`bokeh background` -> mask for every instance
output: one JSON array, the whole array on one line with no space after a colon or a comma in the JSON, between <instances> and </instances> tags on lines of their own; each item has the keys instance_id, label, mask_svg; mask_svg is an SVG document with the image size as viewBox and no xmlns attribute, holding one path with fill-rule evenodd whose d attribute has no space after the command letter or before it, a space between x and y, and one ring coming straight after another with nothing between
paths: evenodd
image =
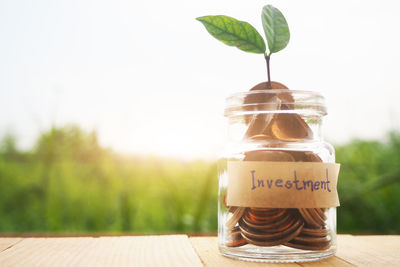
<instances>
[{"instance_id":1,"label":"bokeh background","mask_svg":"<svg viewBox=\"0 0 400 267\"><path fill-rule=\"evenodd\" d=\"M289 23L292 37L288 47L271 58L272 79L283 83L292 89L319 91L326 97L329 114L325 122L325 139L335 145L338 162L342 164L338 187L342 207L338 208L338 231L342 233L400 233L400 104L400 81L399 76L400 38L398 34L400 2L394 0L282 1L185 1L181 0L155 1L22 1L1 0L0 8L0 233L169 233L174 232L215 233L217 225L217 185L216 160L225 143L224 100L230 94L246 90L266 79L265 61L261 55L248 54L214 40L195 18L204 15L224 14L249 22L262 33L260 14L264 4L272 4L281 10Z\"/></svg>"}]
</instances>

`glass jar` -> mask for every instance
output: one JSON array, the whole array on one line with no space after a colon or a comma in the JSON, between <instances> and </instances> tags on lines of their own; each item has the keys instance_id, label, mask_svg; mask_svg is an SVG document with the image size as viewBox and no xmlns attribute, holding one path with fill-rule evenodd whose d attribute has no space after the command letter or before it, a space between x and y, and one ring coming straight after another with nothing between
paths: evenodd
<instances>
[{"instance_id":1,"label":"glass jar","mask_svg":"<svg viewBox=\"0 0 400 267\"><path fill-rule=\"evenodd\" d=\"M218 221L218 231L219 249L223 255L237 259L253 261L280 262L294 262L318 260L332 256L336 250L336 208L339 204L336 189L338 170L333 147L322 139L322 119L327 114L324 99L320 94L308 91L298 91L283 89L270 89L268 90L256 90L235 94L227 98L226 103L225 116L228 120L228 140L226 149L218 164L219 186Z\"/></svg>"}]
</instances>

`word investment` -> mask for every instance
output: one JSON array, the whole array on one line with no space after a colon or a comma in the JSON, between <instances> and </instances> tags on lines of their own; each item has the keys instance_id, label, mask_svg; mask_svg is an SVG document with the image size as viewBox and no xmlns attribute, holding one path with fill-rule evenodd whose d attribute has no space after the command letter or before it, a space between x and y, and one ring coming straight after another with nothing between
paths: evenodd
<instances>
[{"instance_id":1,"label":"word investment","mask_svg":"<svg viewBox=\"0 0 400 267\"><path fill-rule=\"evenodd\" d=\"M294 171L294 179L285 179L287 180L281 179L256 179L256 170L251 170L252 183L251 190L255 190L256 189L265 187L271 189L272 187L281 188L301 190L306 190L308 189L312 191L327 190L325 191L332 192L329 186L330 184L328 172L328 169L326 169L326 180L321 181L309 180L298 180L297 177L296 171Z\"/></svg>"}]
</instances>

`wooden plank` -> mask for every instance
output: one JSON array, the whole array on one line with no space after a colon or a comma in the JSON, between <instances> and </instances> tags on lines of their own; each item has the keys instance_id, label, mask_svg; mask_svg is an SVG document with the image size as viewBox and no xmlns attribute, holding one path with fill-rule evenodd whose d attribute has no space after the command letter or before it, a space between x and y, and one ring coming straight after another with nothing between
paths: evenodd
<instances>
[{"instance_id":1,"label":"wooden plank","mask_svg":"<svg viewBox=\"0 0 400 267\"><path fill-rule=\"evenodd\" d=\"M362 236L340 235L338 237L338 249L337 256L350 263L360 266L392 266L395 264L399 264L400 260L400 236Z\"/></svg>"},{"instance_id":2,"label":"wooden plank","mask_svg":"<svg viewBox=\"0 0 400 267\"><path fill-rule=\"evenodd\" d=\"M0 253L0 266L106 266L202 266L201 262L190 243L187 236L183 235L175 235L173 236L148 236L126 237L106 237L94 238L90 237L82 238L26 238L14 246Z\"/></svg>"},{"instance_id":3,"label":"wooden plank","mask_svg":"<svg viewBox=\"0 0 400 267\"><path fill-rule=\"evenodd\" d=\"M249 266L256 267L261 266L265 267L267 265L264 263L250 262L231 259L227 257L221 255L218 249L217 237L192 237L189 239L201 260L205 266ZM273 266L282 267L289 266L287 267L299 266L298 264L294 263L271 263L267 266Z\"/></svg>"},{"instance_id":4,"label":"wooden plank","mask_svg":"<svg viewBox=\"0 0 400 267\"><path fill-rule=\"evenodd\" d=\"M0 253L5 250L9 248L22 240L22 238L0 238Z\"/></svg>"},{"instance_id":5,"label":"wooden plank","mask_svg":"<svg viewBox=\"0 0 400 267\"><path fill-rule=\"evenodd\" d=\"M101 237L97 238L89 237L59 238L0 238L0 266L101 266L202 266L201 260L205 266L265 266L264 263L249 262L230 259L221 255L217 247L217 237L193 237L189 239L184 235L175 235L173 236L146 236L124 237ZM392 266L400 262L400 236L362 236L338 235L338 256L322 261L306 263L276 264L271 264L267 266L348 266L352 264L359 266Z\"/></svg>"},{"instance_id":6,"label":"wooden plank","mask_svg":"<svg viewBox=\"0 0 400 267\"><path fill-rule=\"evenodd\" d=\"M241 261L235 260L222 256L218 250L217 245L217 237L191 237L190 240L192 244L205 266L265 266L265 263L261 263ZM320 261L312 262L304 262L284 264L280 263L272 264L267 265L270 266L333 266L355 266L335 256L328 259Z\"/></svg>"},{"instance_id":7,"label":"wooden plank","mask_svg":"<svg viewBox=\"0 0 400 267\"><path fill-rule=\"evenodd\" d=\"M319 261L309 262L300 262L299 265L306 267L311 267L316 266L320 267L341 266L356 266L354 265L349 263L342 259L337 256L334 256L327 259Z\"/></svg>"}]
</instances>

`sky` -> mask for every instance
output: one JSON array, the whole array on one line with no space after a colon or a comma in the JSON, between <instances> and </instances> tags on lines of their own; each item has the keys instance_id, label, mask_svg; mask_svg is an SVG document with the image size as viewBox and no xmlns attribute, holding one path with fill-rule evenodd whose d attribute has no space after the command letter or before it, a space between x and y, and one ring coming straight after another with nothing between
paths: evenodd
<instances>
[{"instance_id":1,"label":"sky","mask_svg":"<svg viewBox=\"0 0 400 267\"><path fill-rule=\"evenodd\" d=\"M195 18L204 15L227 15L250 22L263 36L260 14L264 4L271 4L280 9L287 19L291 33L290 45L271 57L271 79L286 84L290 89L317 91L325 96L329 113L324 123L324 138L334 144L342 144L355 138L382 139L390 129L400 129L400 74L399 1L344 0L330 1L307 0L301 1L258 1L212 0L194 1L175 0L165 1L100 1L46 1L0 0L0 137L7 133L15 134L21 149L29 149L40 134L54 125L78 124L85 130L97 130L101 144L122 153L165 156L187 159L203 158L214 159L221 153L226 139L226 122L223 116L225 98L231 94L248 90L256 84L266 80L265 58L258 54L250 54L225 45L211 37Z\"/></svg>"}]
</instances>

